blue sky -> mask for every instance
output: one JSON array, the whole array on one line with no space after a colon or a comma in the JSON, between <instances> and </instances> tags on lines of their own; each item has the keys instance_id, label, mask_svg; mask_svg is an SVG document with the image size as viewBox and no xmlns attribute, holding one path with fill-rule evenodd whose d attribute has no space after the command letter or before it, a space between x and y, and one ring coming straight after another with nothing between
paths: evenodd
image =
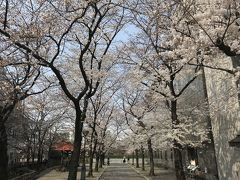
<instances>
[{"instance_id":1,"label":"blue sky","mask_svg":"<svg viewBox=\"0 0 240 180\"><path fill-rule=\"evenodd\" d=\"M125 26L124 27L118 34L115 39L115 41L126 42L135 34L137 34L135 33L139 30L136 28L137 27L131 24L129 24Z\"/></svg>"}]
</instances>

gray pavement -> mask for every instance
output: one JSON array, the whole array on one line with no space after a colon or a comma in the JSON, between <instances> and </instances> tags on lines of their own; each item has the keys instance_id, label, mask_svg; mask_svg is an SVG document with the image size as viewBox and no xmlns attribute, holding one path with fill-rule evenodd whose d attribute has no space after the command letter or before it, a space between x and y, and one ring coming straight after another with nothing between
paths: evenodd
<instances>
[{"instance_id":1,"label":"gray pavement","mask_svg":"<svg viewBox=\"0 0 240 180\"><path fill-rule=\"evenodd\" d=\"M63 171L59 171L59 167L57 168L48 170L48 171L43 172L36 177L35 179L40 180L67 180L68 175L68 171L62 172ZM104 169L105 168L99 168L99 171L97 172L93 172L93 177L86 177L86 180L98 180L98 179L101 175ZM80 168L79 166L77 174L77 180L79 180L81 175Z\"/></svg>"},{"instance_id":2,"label":"gray pavement","mask_svg":"<svg viewBox=\"0 0 240 180\"><path fill-rule=\"evenodd\" d=\"M104 172L103 173L99 179L100 180L145 180L145 178L141 175L140 175L132 168L127 164L119 163L111 163L111 165L105 168Z\"/></svg>"},{"instance_id":3,"label":"gray pavement","mask_svg":"<svg viewBox=\"0 0 240 180\"><path fill-rule=\"evenodd\" d=\"M134 166L130 166L133 168L140 174L145 177L146 180L176 180L176 176L174 171L169 169L159 168L161 167L156 167L154 168L155 174L155 176L149 176L149 172L150 168L148 164L146 164L145 169L145 171L142 171L141 168L135 168Z\"/></svg>"},{"instance_id":4,"label":"gray pavement","mask_svg":"<svg viewBox=\"0 0 240 180\"><path fill-rule=\"evenodd\" d=\"M100 168L98 172L94 172L94 177L87 177L86 180L176 180L175 172L173 170L156 167L155 168L155 176L149 176L149 164L146 163L145 169L147 170L143 171L142 172L141 168L137 168L127 163L123 164L122 159L110 159L110 166L104 166L104 168ZM58 171L58 168L54 169L51 169L48 171L39 175L37 179L42 180L66 180L68 175L68 171L64 172ZM78 172L78 178L76 179L80 179L80 168Z\"/></svg>"}]
</instances>

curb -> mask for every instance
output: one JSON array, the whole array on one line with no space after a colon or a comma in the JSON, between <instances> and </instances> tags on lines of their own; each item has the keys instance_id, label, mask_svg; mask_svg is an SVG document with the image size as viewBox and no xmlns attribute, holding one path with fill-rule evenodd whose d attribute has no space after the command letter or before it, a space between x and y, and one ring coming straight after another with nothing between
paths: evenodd
<instances>
[{"instance_id":1,"label":"curb","mask_svg":"<svg viewBox=\"0 0 240 180\"><path fill-rule=\"evenodd\" d=\"M103 174L104 172L108 167L104 167L103 171L101 172L99 177L96 178L96 180L99 180Z\"/></svg>"},{"instance_id":2,"label":"curb","mask_svg":"<svg viewBox=\"0 0 240 180\"><path fill-rule=\"evenodd\" d=\"M138 171L137 169L132 166L128 164L128 166L132 168L135 172L143 177L144 177L145 180L151 180L145 176Z\"/></svg>"}]
</instances>

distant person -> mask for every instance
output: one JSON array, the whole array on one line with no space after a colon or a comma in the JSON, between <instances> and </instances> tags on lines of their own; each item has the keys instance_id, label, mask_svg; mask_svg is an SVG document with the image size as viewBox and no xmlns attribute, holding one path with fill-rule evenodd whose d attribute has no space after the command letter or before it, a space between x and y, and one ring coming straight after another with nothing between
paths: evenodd
<instances>
[{"instance_id":1,"label":"distant person","mask_svg":"<svg viewBox=\"0 0 240 180\"><path fill-rule=\"evenodd\" d=\"M107 160L107 164L109 167L110 163L110 158L108 156Z\"/></svg>"},{"instance_id":2,"label":"distant person","mask_svg":"<svg viewBox=\"0 0 240 180\"><path fill-rule=\"evenodd\" d=\"M127 159L127 160L129 164L130 159L129 156Z\"/></svg>"},{"instance_id":3,"label":"distant person","mask_svg":"<svg viewBox=\"0 0 240 180\"><path fill-rule=\"evenodd\" d=\"M124 164L126 161L124 157L123 162Z\"/></svg>"}]
</instances>

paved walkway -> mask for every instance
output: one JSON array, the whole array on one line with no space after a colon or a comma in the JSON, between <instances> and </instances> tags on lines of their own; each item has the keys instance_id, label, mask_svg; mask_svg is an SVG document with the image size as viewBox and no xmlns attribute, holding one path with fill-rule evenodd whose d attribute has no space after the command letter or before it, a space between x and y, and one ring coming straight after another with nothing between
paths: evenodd
<instances>
[{"instance_id":1,"label":"paved walkway","mask_svg":"<svg viewBox=\"0 0 240 180\"><path fill-rule=\"evenodd\" d=\"M87 177L86 180L176 180L175 173L173 170L155 167L155 176L152 177L148 176L149 170L149 165L146 164L145 169L147 170L143 171L142 172L141 168L136 168L133 166L129 164L123 164L121 160L112 160L110 164L110 166L105 166L105 168L99 169L99 172L94 172L94 177L90 178L91 177ZM49 170L49 172L44 173L39 176L38 180L66 180L68 175L68 172L63 172L56 170L58 169L52 169L54 170ZM80 178L80 170L79 168L77 180L81 179Z\"/></svg>"},{"instance_id":2,"label":"paved walkway","mask_svg":"<svg viewBox=\"0 0 240 180\"><path fill-rule=\"evenodd\" d=\"M119 163L111 163L111 165L107 167L106 168L103 173L99 180L145 180L145 178L141 175L139 174L132 168L127 164Z\"/></svg>"},{"instance_id":3,"label":"paved walkway","mask_svg":"<svg viewBox=\"0 0 240 180\"><path fill-rule=\"evenodd\" d=\"M176 180L176 176L174 171L169 169L162 168L156 167L154 168L155 174L155 176L149 176L148 173L149 175L149 170L150 168L148 164L146 164L145 167L145 171L142 171L140 166L140 168L135 168L135 166L130 165L133 169L143 176L144 176L146 180Z\"/></svg>"},{"instance_id":4,"label":"paved walkway","mask_svg":"<svg viewBox=\"0 0 240 180\"><path fill-rule=\"evenodd\" d=\"M67 180L68 175L68 171L62 172L58 170L60 168L55 168L57 169L53 169L49 171L46 171L46 173L42 173L38 176L37 180ZM86 180L98 180L98 179L101 175L104 169L100 167L99 172L93 172L94 177L86 177ZM77 175L77 179L79 180L80 178L81 172L80 174L80 169L79 167Z\"/></svg>"}]
</instances>

